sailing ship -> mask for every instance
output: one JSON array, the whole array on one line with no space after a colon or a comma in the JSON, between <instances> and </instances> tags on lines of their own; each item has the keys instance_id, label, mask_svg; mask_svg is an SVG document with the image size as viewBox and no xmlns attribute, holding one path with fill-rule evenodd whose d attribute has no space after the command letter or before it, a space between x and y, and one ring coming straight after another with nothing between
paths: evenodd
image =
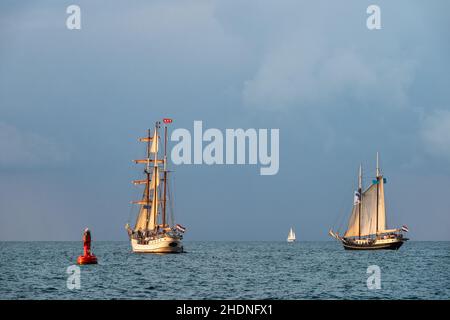
<instances>
[{"instance_id":1,"label":"sailing ship","mask_svg":"<svg viewBox=\"0 0 450 320\"><path fill-rule=\"evenodd\" d=\"M408 232L408 228L404 226L400 228L392 229L388 229L386 223L386 212L384 190L384 186L386 180L381 173L379 166L379 158L377 152L376 169L376 178L372 182L368 188L363 191L362 182L362 165L359 169L358 182L358 189L355 193L353 206L347 229L343 237L331 229L329 231L330 235L342 243L345 249L350 250L370 250L387 249L396 250L400 248L404 242L408 240L403 234L403 232Z\"/></svg>"},{"instance_id":2,"label":"sailing ship","mask_svg":"<svg viewBox=\"0 0 450 320\"><path fill-rule=\"evenodd\" d=\"M296 240L296 236L294 231L292 227L291 226L289 233L288 232L287 242L295 242Z\"/></svg>"},{"instance_id":3,"label":"sailing ship","mask_svg":"<svg viewBox=\"0 0 450 320\"><path fill-rule=\"evenodd\" d=\"M139 210L135 224L132 229L128 222L125 227L129 236L131 243L132 251L136 253L178 253L183 252L182 238L185 228L178 224L174 225L173 213L171 216L172 225L169 224L167 213L167 208L172 197L169 197L168 186L168 180L169 172L167 169L167 125L164 126L164 152L163 157L159 157L160 131L161 124L158 120L155 125L152 137L149 129L147 137L141 138L138 141L146 143L146 158L133 161L137 164L145 164L144 174L146 179L132 181L136 185L145 185L144 192L141 200L131 202L139 206ZM165 124L172 122L172 119L163 119Z\"/></svg>"}]
</instances>

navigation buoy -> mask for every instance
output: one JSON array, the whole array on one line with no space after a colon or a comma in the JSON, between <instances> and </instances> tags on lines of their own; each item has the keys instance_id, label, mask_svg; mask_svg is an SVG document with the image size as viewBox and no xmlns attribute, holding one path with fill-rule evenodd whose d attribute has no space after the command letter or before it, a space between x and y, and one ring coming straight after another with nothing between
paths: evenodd
<instances>
[{"instance_id":1,"label":"navigation buoy","mask_svg":"<svg viewBox=\"0 0 450 320\"><path fill-rule=\"evenodd\" d=\"M87 227L84 231L83 238L83 243L84 253L83 255L78 257L77 259L77 263L81 265L84 264L97 264L97 258L91 251L91 235L90 231Z\"/></svg>"}]
</instances>

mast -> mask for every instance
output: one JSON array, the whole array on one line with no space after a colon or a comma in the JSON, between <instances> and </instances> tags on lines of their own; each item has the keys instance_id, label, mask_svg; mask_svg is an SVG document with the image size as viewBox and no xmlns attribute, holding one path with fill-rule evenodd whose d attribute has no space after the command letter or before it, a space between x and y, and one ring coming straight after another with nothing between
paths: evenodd
<instances>
[{"instance_id":1,"label":"mast","mask_svg":"<svg viewBox=\"0 0 450 320\"><path fill-rule=\"evenodd\" d=\"M162 225L164 229L166 226L166 216L167 186L167 126L165 126L164 129L164 176L164 180L163 199L163 206Z\"/></svg>"},{"instance_id":2,"label":"mast","mask_svg":"<svg viewBox=\"0 0 450 320\"><path fill-rule=\"evenodd\" d=\"M379 177L380 175L379 160L379 154L377 151L376 156L376 176Z\"/></svg>"},{"instance_id":3,"label":"mast","mask_svg":"<svg viewBox=\"0 0 450 320\"><path fill-rule=\"evenodd\" d=\"M359 240L361 237L361 219L362 201L362 165L361 163L359 169L358 184L359 202L359 209L358 216L359 214L358 220L359 226L358 231L359 229Z\"/></svg>"},{"instance_id":4,"label":"mast","mask_svg":"<svg viewBox=\"0 0 450 320\"><path fill-rule=\"evenodd\" d=\"M150 152L151 146L150 142L151 138L151 132L149 128L148 130L147 143L147 162L146 169L144 170L146 174L146 184L144 193L145 197L146 205L147 208L146 213L146 224L148 230L148 225L150 217L148 207L149 209L150 201Z\"/></svg>"},{"instance_id":5,"label":"mast","mask_svg":"<svg viewBox=\"0 0 450 320\"><path fill-rule=\"evenodd\" d=\"M158 178L158 147L158 134L159 122L156 122L155 129L155 139L157 140L152 142L155 143L155 147L153 151L154 153L154 163L153 176L154 186L153 191L152 208L153 216L154 222L153 220L153 225L156 226L157 222L157 208L158 196L157 194L158 190L157 186Z\"/></svg>"},{"instance_id":6,"label":"mast","mask_svg":"<svg viewBox=\"0 0 450 320\"><path fill-rule=\"evenodd\" d=\"M377 191L376 196L377 194L376 201L376 235L378 235L378 231L379 227L378 225L379 221L379 183L380 177L379 158L379 154L377 151L376 156L376 184Z\"/></svg>"}]
</instances>

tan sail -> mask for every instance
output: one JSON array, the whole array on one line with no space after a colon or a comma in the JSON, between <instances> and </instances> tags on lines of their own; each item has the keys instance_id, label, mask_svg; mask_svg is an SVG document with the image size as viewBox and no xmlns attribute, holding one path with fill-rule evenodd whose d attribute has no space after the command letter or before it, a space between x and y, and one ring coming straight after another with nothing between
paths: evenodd
<instances>
[{"instance_id":1,"label":"tan sail","mask_svg":"<svg viewBox=\"0 0 450 320\"><path fill-rule=\"evenodd\" d=\"M378 233L381 233L386 232L386 212L385 208L384 187L384 180L382 176L381 175L378 179L378 193L379 191L378 200Z\"/></svg>"},{"instance_id":2,"label":"tan sail","mask_svg":"<svg viewBox=\"0 0 450 320\"><path fill-rule=\"evenodd\" d=\"M156 129L152 139L152 144L149 152L154 154L154 164L151 185L150 183L150 188L152 200L151 207L151 214L148 223L148 230L153 231L157 225L158 212L159 202L159 194L158 190L159 182L158 159L157 160L159 140L158 134Z\"/></svg>"},{"instance_id":3,"label":"tan sail","mask_svg":"<svg viewBox=\"0 0 450 320\"><path fill-rule=\"evenodd\" d=\"M358 181L358 190L356 191L355 192L352 211L348 225L348 226L347 230L343 237L354 237L359 236L360 232L360 219L361 199L361 195L360 195L362 188L362 166L361 164L359 168Z\"/></svg>"},{"instance_id":4,"label":"tan sail","mask_svg":"<svg viewBox=\"0 0 450 320\"><path fill-rule=\"evenodd\" d=\"M154 230L157 224L157 220L159 203L159 194L158 190L159 182L159 176L158 169L156 166L154 169L153 176L152 180L150 184L150 189L152 196L151 208L151 212L148 224L148 230Z\"/></svg>"},{"instance_id":5,"label":"tan sail","mask_svg":"<svg viewBox=\"0 0 450 320\"><path fill-rule=\"evenodd\" d=\"M373 235L377 233L383 233L386 229L386 214L385 210L384 187L383 189L384 182L381 175L378 179L378 183L373 184L363 193L362 198L361 223L361 236Z\"/></svg>"},{"instance_id":6,"label":"tan sail","mask_svg":"<svg viewBox=\"0 0 450 320\"><path fill-rule=\"evenodd\" d=\"M360 235L363 236L371 235L376 233L377 206L377 188L375 184L372 184L362 195L362 201L360 217L361 221L360 225L361 229Z\"/></svg>"},{"instance_id":7,"label":"tan sail","mask_svg":"<svg viewBox=\"0 0 450 320\"><path fill-rule=\"evenodd\" d=\"M352 212L346 233L345 232L344 237L354 237L359 235L359 204L353 206Z\"/></svg>"},{"instance_id":8,"label":"tan sail","mask_svg":"<svg viewBox=\"0 0 450 320\"><path fill-rule=\"evenodd\" d=\"M143 197L143 200L134 202L141 205L134 230L136 231L141 230L139 231L148 230L152 230L156 227L158 204L159 203L158 196L158 190L156 193L156 199L151 199L151 202L149 204L146 200L148 197L149 188L146 186ZM150 192L159 186L160 180L157 174L155 179L150 182ZM154 208L154 210L151 209Z\"/></svg>"},{"instance_id":9,"label":"tan sail","mask_svg":"<svg viewBox=\"0 0 450 320\"><path fill-rule=\"evenodd\" d=\"M141 205L134 230L137 231L142 231L146 229L147 227L147 220L149 216L149 207L148 203L145 203ZM146 185L143 198L145 199L147 198L148 190L147 186Z\"/></svg>"}]
</instances>

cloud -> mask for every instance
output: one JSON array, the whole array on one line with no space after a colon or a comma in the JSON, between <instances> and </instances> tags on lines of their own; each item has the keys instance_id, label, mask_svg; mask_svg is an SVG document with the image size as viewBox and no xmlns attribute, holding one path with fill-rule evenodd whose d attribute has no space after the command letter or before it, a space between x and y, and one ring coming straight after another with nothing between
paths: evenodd
<instances>
[{"instance_id":1,"label":"cloud","mask_svg":"<svg viewBox=\"0 0 450 320\"><path fill-rule=\"evenodd\" d=\"M393 107L404 107L409 103L408 98L411 85L415 79L421 58L413 42L401 41L409 18L401 18L394 20L386 15L384 29L379 31L369 31L366 26L366 6L358 1L352 1L345 6L327 1L319 1L305 5L297 1L282 1L278 3L267 1L255 1L254 10L237 2L227 3L218 6L218 19L224 24L224 29L238 37L242 37L253 50L254 67L245 80L242 91L242 99L245 106L264 109L296 108L324 106L336 106L342 101L362 105ZM385 5L382 12L392 12L396 8ZM255 11L259 14L249 14L249 10ZM417 26L413 24L412 29L416 30Z\"/></svg>"},{"instance_id":2,"label":"cloud","mask_svg":"<svg viewBox=\"0 0 450 320\"><path fill-rule=\"evenodd\" d=\"M422 126L420 134L421 139L424 145L425 150L431 155L439 157L443 157L450 160L450 111L446 110L437 110L432 113L426 116L425 117Z\"/></svg>"},{"instance_id":3,"label":"cloud","mask_svg":"<svg viewBox=\"0 0 450 320\"><path fill-rule=\"evenodd\" d=\"M45 167L55 165L60 165L68 160L68 153L62 150L60 146L51 140L38 134L30 132L23 132L11 125L1 122L0 123L0 168L17 168L19 167L26 168Z\"/></svg>"},{"instance_id":4,"label":"cloud","mask_svg":"<svg viewBox=\"0 0 450 320\"><path fill-rule=\"evenodd\" d=\"M272 49L265 58L253 77L245 82L243 93L243 100L247 106L267 108L295 107L306 107L320 105L336 105L337 100L352 101L359 105L377 104L381 106L392 106L401 107L407 104L408 90L414 78L415 63L414 59L391 59L384 57L372 60L370 56L364 55L359 48L334 46L304 42L286 41L286 43Z\"/></svg>"}]
</instances>

